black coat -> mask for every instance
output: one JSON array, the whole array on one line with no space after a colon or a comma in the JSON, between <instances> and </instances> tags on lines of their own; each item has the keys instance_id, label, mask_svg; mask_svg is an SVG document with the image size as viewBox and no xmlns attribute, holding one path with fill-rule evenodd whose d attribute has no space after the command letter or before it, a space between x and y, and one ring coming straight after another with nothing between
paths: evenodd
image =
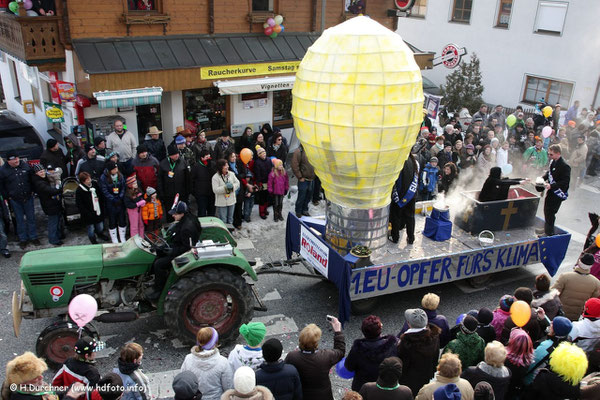
<instances>
[{"instance_id":1,"label":"black coat","mask_svg":"<svg viewBox=\"0 0 600 400\"><path fill-rule=\"evenodd\" d=\"M522 329L526 331L530 337L533 343L539 341L545 334L545 330L549 325L546 319L538 320L536 311L532 310L530 319L525 325ZM506 320L503 328L501 338L501 342L506 345L509 341L510 335L511 330L516 326L512 320L513 319L509 316Z\"/></svg>"},{"instance_id":2,"label":"black coat","mask_svg":"<svg viewBox=\"0 0 600 400\"><path fill-rule=\"evenodd\" d=\"M157 192L160 199L164 200L162 205L168 209L172 205L165 202L167 200L173 199L178 192L182 200L187 198L189 185L189 172L185 160L179 158L173 168L174 176L169 178L169 173L171 170L171 161L170 156L160 161L158 173L158 185Z\"/></svg>"},{"instance_id":3,"label":"black coat","mask_svg":"<svg viewBox=\"0 0 600 400\"><path fill-rule=\"evenodd\" d=\"M61 168L62 172L62 178L64 179L67 175L68 172L66 166L67 161L62 149L59 148L57 151L51 151L48 149L44 150L44 151L40 157L40 163L45 167L50 165L56 168L57 167Z\"/></svg>"},{"instance_id":4,"label":"black coat","mask_svg":"<svg viewBox=\"0 0 600 400\"><path fill-rule=\"evenodd\" d=\"M554 194L554 190L561 189L565 194L568 191L570 182L571 169L569 165L566 163L562 157L555 161L551 161L549 168L551 172L554 182L551 186L550 190L548 190L547 197L552 197L559 198ZM549 172L546 172L543 177L547 182L549 176Z\"/></svg>"},{"instance_id":5,"label":"black coat","mask_svg":"<svg viewBox=\"0 0 600 400\"><path fill-rule=\"evenodd\" d=\"M201 196L214 196L212 188L212 177L216 172L213 161L209 160L206 166L200 161L197 162L191 167L190 178L191 187L190 191L197 200Z\"/></svg>"},{"instance_id":6,"label":"black coat","mask_svg":"<svg viewBox=\"0 0 600 400\"><path fill-rule=\"evenodd\" d=\"M90 190L82 184L79 185L76 191L76 203L80 213L82 222L86 225L94 224L104 221L104 215L103 211L104 207L104 201L102 196L102 192L97 182L92 181L92 188L94 188L99 201L101 213L98 216L93 209L92 195Z\"/></svg>"},{"instance_id":7,"label":"black coat","mask_svg":"<svg viewBox=\"0 0 600 400\"><path fill-rule=\"evenodd\" d=\"M415 397L424 385L428 383L435 373L439 356L439 336L442 330L433 324L428 324L427 328L422 331L414 333L404 333L400 338L397 350L398 356L402 361L403 365L403 373L399 383L409 387Z\"/></svg>"},{"instance_id":8,"label":"black coat","mask_svg":"<svg viewBox=\"0 0 600 400\"><path fill-rule=\"evenodd\" d=\"M488 383L492 386L496 400L504 400L511 380L510 369L508 377L499 377L491 375L481 369L477 366L470 366L462 373L461 377L469 382L474 389L477 383L484 381Z\"/></svg>"},{"instance_id":9,"label":"black coat","mask_svg":"<svg viewBox=\"0 0 600 400\"><path fill-rule=\"evenodd\" d=\"M378 372L379 366L384 359L396 355L397 338L391 334L374 339L368 339L364 338L355 340L353 345L349 352L345 362L346 368L350 371L355 371L354 378L352 384L352 390L359 391L363 384L369 382L375 382L378 377Z\"/></svg>"},{"instance_id":10,"label":"black coat","mask_svg":"<svg viewBox=\"0 0 600 400\"><path fill-rule=\"evenodd\" d=\"M268 182L268 176L272 169L272 162L268 157L264 160L259 157L254 162L254 177L257 185Z\"/></svg>"},{"instance_id":11,"label":"black coat","mask_svg":"<svg viewBox=\"0 0 600 400\"><path fill-rule=\"evenodd\" d=\"M160 161L161 161L167 157L166 148L163 140L160 138L155 140L151 139L146 139L144 142L148 150L148 152Z\"/></svg>"},{"instance_id":12,"label":"black coat","mask_svg":"<svg viewBox=\"0 0 600 400\"><path fill-rule=\"evenodd\" d=\"M80 165L79 169L79 173L83 172L87 172L91 176L92 180L98 181L104 170L105 166L105 160L98 159L97 156L90 160L86 155Z\"/></svg>"},{"instance_id":13,"label":"black coat","mask_svg":"<svg viewBox=\"0 0 600 400\"><path fill-rule=\"evenodd\" d=\"M299 374L295 367L282 361L272 363L263 363L256 372L256 384L264 386L268 388L277 400L302 400L302 387Z\"/></svg>"},{"instance_id":14,"label":"black coat","mask_svg":"<svg viewBox=\"0 0 600 400\"><path fill-rule=\"evenodd\" d=\"M520 179L501 179L501 171L500 167L494 167L490 169L490 173L483 186L480 192L478 200L482 202L501 200L506 200L508 197L508 192L511 185L516 185L520 183Z\"/></svg>"},{"instance_id":15,"label":"black coat","mask_svg":"<svg viewBox=\"0 0 600 400\"><path fill-rule=\"evenodd\" d=\"M578 399L580 398L580 389L579 385L572 385L562 380L560 376L553 372L547 369L541 369L531 386L526 392L522 399L527 400L536 400L540 399L549 400Z\"/></svg>"},{"instance_id":16,"label":"black coat","mask_svg":"<svg viewBox=\"0 0 600 400\"><path fill-rule=\"evenodd\" d=\"M413 400L413 396L411 390L407 386L401 385L398 388L391 390L388 388L380 389L375 382L365 384L360 390L359 393L364 400Z\"/></svg>"},{"instance_id":17,"label":"black coat","mask_svg":"<svg viewBox=\"0 0 600 400\"><path fill-rule=\"evenodd\" d=\"M191 249L190 243L194 246L199 240L202 229L197 217L190 213L186 213L182 219L174 225L173 229L171 245L172 249L171 256L176 257Z\"/></svg>"},{"instance_id":18,"label":"black coat","mask_svg":"<svg viewBox=\"0 0 600 400\"><path fill-rule=\"evenodd\" d=\"M273 144L268 145L267 150L266 148L267 154L267 158L274 157L281 160L285 166L287 157L289 151L286 145L282 142L278 149L276 150L273 145Z\"/></svg>"},{"instance_id":19,"label":"black coat","mask_svg":"<svg viewBox=\"0 0 600 400\"><path fill-rule=\"evenodd\" d=\"M47 215L58 215L62 210L62 205L60 195L62 193L61 189L51 185L47 177L43 179L37 175L32 176L34 190L38 195L43 212Z\"/></svg>"},{"instance_id":20,"label":"black coat","mask_svg":"<svg viewBox=\"0 0 600 400\"><path fill-rule=\"evenodd\" d=\"M496 334L494 329L495 328L490 325L479 325L477 329L477 334L484 340L486 344L496 340Z\"/></svg>"},{"instance_id":21,"label":"black coat","mask_svg":"<svg viewBox=\"0 0 600 400\"><path fill-rule=\"evenodd\" d=\"M20 202L26 202L32 195L32 168L25 162L20 160L20 164L15 168L11 167L7 161L0 169L0 192L4 199L11 199Z\"/></svg>"}]
</instances>

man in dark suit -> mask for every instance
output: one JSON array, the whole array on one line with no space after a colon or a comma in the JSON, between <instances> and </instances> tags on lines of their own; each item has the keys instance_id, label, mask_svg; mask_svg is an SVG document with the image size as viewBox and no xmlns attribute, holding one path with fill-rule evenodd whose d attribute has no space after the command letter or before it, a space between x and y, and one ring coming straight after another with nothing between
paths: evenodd
<instances>
[{"instance_id":1,"label":"man in dark suit","mask_svg":"<svg viewBox=\"0 0 600 400\"><path fill-rule=\"evenodd\" d=\"M562 202L567 199L570 180L571 169L561 156L561 149L560 145L556 144L550 146L548 150L548 156L551 160L548 171L544 174L543 178L546 182L545 187L547 191L544 207L544 213L545 223L544 234L551 237L554 233L554 227L556 216Z\"/></svg>"}]
</instances>

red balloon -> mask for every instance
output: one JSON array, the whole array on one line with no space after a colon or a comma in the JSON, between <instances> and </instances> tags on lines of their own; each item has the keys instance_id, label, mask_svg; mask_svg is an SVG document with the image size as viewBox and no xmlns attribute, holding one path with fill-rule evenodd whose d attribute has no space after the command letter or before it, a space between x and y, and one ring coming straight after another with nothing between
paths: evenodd
<instances>
[{"instance_id":1,"label":"red balloon","mask_svg":"<svg viewBox=\"0 0 600 400\"><path fill-rule=\"evenodd\" d=\"M273 32L273 27L270 26L264 29L264 33L265 35L270 36Z\"/></svg>"}]
</instances>

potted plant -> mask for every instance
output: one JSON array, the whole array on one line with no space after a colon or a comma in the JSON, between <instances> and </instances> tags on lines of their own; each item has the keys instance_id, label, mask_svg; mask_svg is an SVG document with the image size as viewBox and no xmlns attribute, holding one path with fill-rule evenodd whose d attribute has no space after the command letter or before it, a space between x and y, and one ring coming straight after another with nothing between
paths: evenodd
<instances>
[{"instance_id":1,"label":"potted plant","mask_svg":"<svg viewBox=\"0 0 600 400\"><path fill-rule=\"evenodd\" d=\"M373 265L370 259L370 255L372 254L372 250L366 246L360 245L356 245L350 250L350 254L358 258L354 265L354 268L359 268L368 266Z\"/></svg>"}]
</instances>

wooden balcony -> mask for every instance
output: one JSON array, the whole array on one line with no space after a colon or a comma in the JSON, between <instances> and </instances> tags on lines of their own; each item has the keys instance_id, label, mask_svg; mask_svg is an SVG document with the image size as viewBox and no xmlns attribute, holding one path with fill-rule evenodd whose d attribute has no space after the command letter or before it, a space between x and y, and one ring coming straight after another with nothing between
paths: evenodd
<instances>
[{"instance_id":1,"label":"wooden balcony","mask_svg":"<svg viewBox=\"0 0 600 400\"><path fill-rule=\"evenodd\" d=\"M0 49L31 66L36 66L41 70L56 70L62 66L64 70L65 56L65 49L60 37L60 26L63 17L57 16L39 16L35 17L25 16L17 16L8 12L0 12Z\"/></svg>"}]
</instances>

